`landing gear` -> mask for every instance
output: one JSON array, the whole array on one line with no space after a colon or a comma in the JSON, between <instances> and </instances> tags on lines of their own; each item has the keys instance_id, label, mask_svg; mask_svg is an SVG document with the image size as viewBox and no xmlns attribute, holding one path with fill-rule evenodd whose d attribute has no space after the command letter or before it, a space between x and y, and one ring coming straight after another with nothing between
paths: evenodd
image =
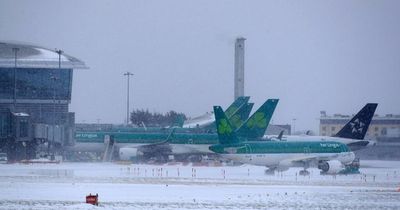
<instances>
[{"instance_id":1,"label":"landing gear","mask_svg":"<svg viewBox=\"0 0 400 210\"><path fill-rule=\"evenodd\" d=\"M186 159L190 162L195 163L200 163L202 160L202 156L200 155L191 155Z\"/></svg>"},{"instance_id":2,"label":"landing gear","mask_svg":"<svg viewBox=\"0 0 400 210\"><path fill-rule=\"evenodd\" d=\"M304 169L300 171L299 170L299 175L303 176L307 176L310 175L310 172L305 169Z\"/></svg>"}]
</instances>

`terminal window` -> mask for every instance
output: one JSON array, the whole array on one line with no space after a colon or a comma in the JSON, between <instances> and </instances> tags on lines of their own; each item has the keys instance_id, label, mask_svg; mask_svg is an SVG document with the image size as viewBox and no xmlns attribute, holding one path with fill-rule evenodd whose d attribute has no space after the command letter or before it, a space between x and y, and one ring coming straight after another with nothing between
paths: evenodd
<instances>
[{"instance_id":1,"label":"terminal window","mask_svg":"<svg viewBox=\"0 0 400 210\"><path fill-rule=\"evenodd\" d=\"M24 120L21 120L20 123L20 137L28 137L28 121Z\"/></svg>"},{"instance_id":2,"label":"terminal window","mask_svg":"<svg viewBox=\"0 0 400 210\"><path fill-rule=\"evenodd\" d=\"M48 100L54 98L58 100L70 100L71 96L72 69L51 69L29 68L20 68L16 70L16 95L17 99L37 99ZM14 68L0 68L0 98L5 99L14 99Z\"/></svg>"}]
</instances>

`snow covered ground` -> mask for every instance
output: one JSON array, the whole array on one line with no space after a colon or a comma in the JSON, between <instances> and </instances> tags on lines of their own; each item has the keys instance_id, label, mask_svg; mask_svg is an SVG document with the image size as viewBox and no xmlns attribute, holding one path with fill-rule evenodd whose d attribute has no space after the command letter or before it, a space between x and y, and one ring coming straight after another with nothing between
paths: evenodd
<instances>
[{"instance_id":1,"label":"snow covered ground","mask_svg":"<svg viewBox=\"0 0 400 210\"><path fill-rule=\"evenodd\" d=\"M388 161L362 161L361 174L355 175L340 176L320 175L318 169L310 169L310 176L298 176L299 168L292 168L287 171L273 175L265 175L263 167L246 165L238 166L202 167L175 165L124 165L112 163L72 163L50 164L0 164L0 209L131 209L400 209L400 192L396 191L400 188L400 162ZM93 206L85 203L85 195L99 193L100 206Z\"/></svg>"}]
</instances>

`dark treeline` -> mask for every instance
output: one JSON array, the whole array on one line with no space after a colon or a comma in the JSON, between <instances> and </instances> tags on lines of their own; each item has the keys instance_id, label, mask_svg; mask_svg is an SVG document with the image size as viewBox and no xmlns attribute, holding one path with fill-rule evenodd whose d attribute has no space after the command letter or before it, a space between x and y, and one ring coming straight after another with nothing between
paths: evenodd
<instances>
[{"instance_id":1,"label":"dark treeline","mask_svg":"<svg viewBox=\"0 0 400 210\"><path fill-rule=\"evenodd\" d=\"M147 110L142 109L140 110L138 109L131 112L130 119L131 123L140 127L143 127L143 123L145 126L152 127L157 127L176 126L180 126L184 123L182 122L187 119L185 114L183 113L178 113L172 110L164 114L162 113L152 113Z\"/></svg>"}]
</instances>

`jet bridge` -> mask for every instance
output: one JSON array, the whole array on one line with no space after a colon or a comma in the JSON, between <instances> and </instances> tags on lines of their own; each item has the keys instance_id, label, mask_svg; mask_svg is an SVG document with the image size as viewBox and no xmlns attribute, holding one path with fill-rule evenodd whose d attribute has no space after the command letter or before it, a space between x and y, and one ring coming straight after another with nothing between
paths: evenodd
<instances>
[{"instance_id":1,"label":"jet bridge","mask_svg":"<svg viewBox=\"0 0 400 210\"><path fill-rule=\"evenodd\" d=\"M112 159L115 147L115 143L114 136L112 135L105 135L104 139L105 145L105 149L103 158L103 162L110 162Z\"/></svg>"}]
</instances>

